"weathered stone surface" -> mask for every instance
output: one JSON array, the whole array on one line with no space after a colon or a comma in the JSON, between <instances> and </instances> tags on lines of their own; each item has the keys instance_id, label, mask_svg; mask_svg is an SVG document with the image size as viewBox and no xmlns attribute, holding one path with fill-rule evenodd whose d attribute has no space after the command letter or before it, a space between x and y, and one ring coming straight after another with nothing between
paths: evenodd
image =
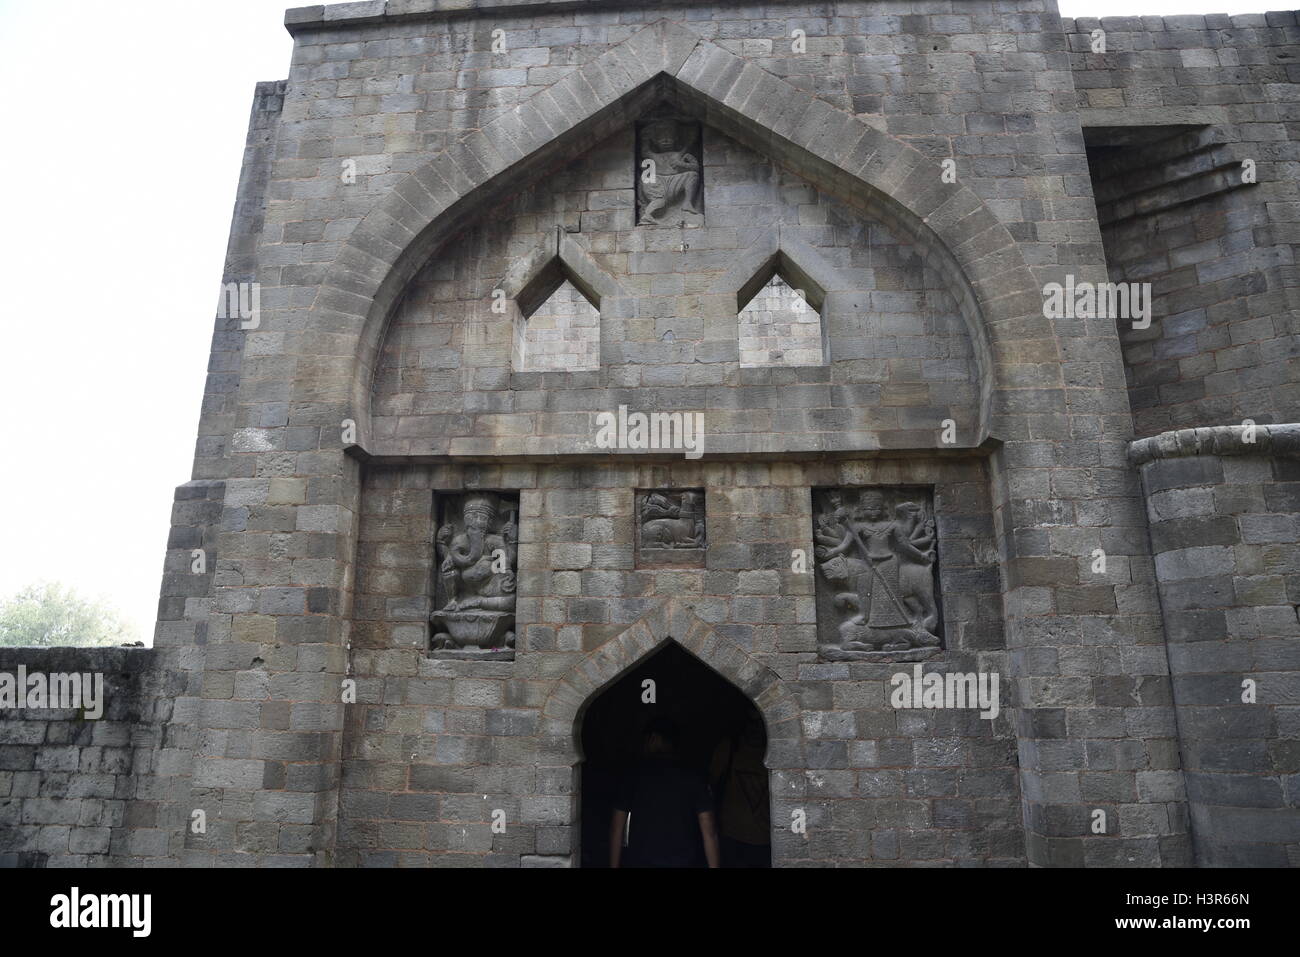
<instances>
[{"instance_id":1,"label":"weathered stone surface","mask_svg":"<svg viewBox=\"0 0 1300 957\"><path fill-rule=\"evenodd\" d=\"M893 654L941 647L940 613L935 591L937 534L929 492L875 488L857 489L835 488L814 492L815 525L813 532L818 570L819 652L833 660L891 660Z\"/></svg>"},{"instance_id":2,"label":"weathered stone surface","mask_svg":"<svg viewBox=\"0 0 1300 957\"><path fill-rule=\"evenodd\" d=\"M1274 649L1300 641L1299 591L1286 585L1297 566L1293 555L1300 540L1300 501L1267 500L1278 469L1285 469L1294 453L1290 439L1295 426L1263 428L1246 443L1240 426L1170 432L1132 443L1131 452L1148 493L1148 510L1157 577L1165 613L1165 633L1182 745L1182 758L1197 861L1209 866L1284 866L1286 838L1278 824L1295 815L1295 795L1286 793L1286 785L1300 770L1295 739L1300 730L1288 717L1295 698L1284 689L1294 683L1299 658L1274 658ZM1194 498L1205 518L1184 518L1164 497Z\"/></svg>"},{"instance_id":3,"label":"weathered stone surface","mask_svg":"<svg viewBox=\"0 0 1300 957\"><path fill-rule=\"evenodd\" d=\"M682 564L703 565L707 552L706 494L703 489L657 489L637 493L636 543L638 564Z\"/></svg>"},{"instance_id":4,"label":"weathered stone surface","mask_svg":"<svg viewBox=\"0 0 1300 957\"><path fill-rule=\"evenodd\" d=\"M458 657L476 652L494 657L505 656L516 642L517 565L519 544L518 503L515 496L486 492L468 492L460 496L438 496L443 520L435 536L438 564L432 621L431 649L435 658L443 651L456 652Z\"/></svg>"},{"instance_id":5,"label":"weathered stone surface","mask_svg":"<svg viewBox=\"0 0 1300 957\"><path fill-rule=\"evenodd\" d=\"M257 86L223 282L258 285L260 314L217 319L191 482L176 491L154 651L119 697L142 705L89 729L70 714L0 719L0 863L181 863L192 865L572 866L578 859L576 723L599 690L671 639L743 691L767 723L772 822L807 814L808 835L774 830L778 866L884 864L1166 866L1295 862L1297 606L1300 602L1296 239L1300 239L1299 157L1286 107L1296 100L1295 14L1064 21L1037 0L981 11L903 0L773 16L772 7L388 0L289 10L295 54L287 80ZM813 490L899 489L885 516L862 520L892 585L929 574L936 610L908 587L907 629L937 639L890 651L844 648L885 609L871 585L837 608L818 562L850 561L858 545ZM497 572L457 561L466 501L487 493L512 504L514 532L489 522L510 560L513 647L431 649L451 600L505 598ZM1000 716L891 704L892 677L1000 675ZM699 448L602 446L597 421L620 410L701 415ZM1147 317L1047 309L1051 288L1102 285L1150 282ZM770 307L758 324L741 313L777 274L817 313L818 335ZM894 506L913 501L925 545L903 562ZM644 562L646 527L662 544L692 562ZM645 515L644 491L672 494L669 508ZM686 491L708 502L698 535ZM654 189L640 179L642 159L663 168ZM463 503L446 537L442 499ZM1109 809L1112 831L1091 831L1097 807ZM537 309L566 282L565 308Z\"/></svg>"}]
</instances>

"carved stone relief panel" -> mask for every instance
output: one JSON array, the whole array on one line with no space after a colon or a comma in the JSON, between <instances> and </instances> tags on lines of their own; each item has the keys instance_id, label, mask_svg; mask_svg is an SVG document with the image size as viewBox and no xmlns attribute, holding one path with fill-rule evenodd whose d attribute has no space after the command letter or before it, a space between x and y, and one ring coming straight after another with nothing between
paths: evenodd
<instances>
[{"instance_id":1,"label":"carved stone relief panel","mask_svg":"<svg viewBox=\"0 0 1300 957\"><path fill-rule=\"evenodd\" d=\"M703 225L703 177L701 124L666 112L660 111L646 117L636 126L637 225L658 226L698 227Z\"/></svg>"},{"instance_id":2,"label":"carved stone relief panel","mask_svg":"<svg viewBox=\"0 0 1300 957\"><path fill-rule=\"evenodd\" d=\"M636 545L638 565L660 565L703 566L706 551L705 498L703 489L661 489L636 492Z\"/></svg>"},{"instance_id":3,"label":"carved stone relief panel","mask_svg":"<svg viewBox=\"0 0 1300 957\"><path fill-rule=\"evenodd\" d=\"M871 487L817 489L813 490L813 526L819 654L830 660L918 660L932 655L942 644L941 613L936 595L937 547L932 492L927 489Z\"/></svg>"},{"instance_id":4,"label":"carved stone relief panel","mask_svg":"<svg viewBox=\"0 0 1300 957\"><path fill-rule=\"evenodd\" d=\"M517 494L477 491L437 497L439 525L435 537L437 556L434 587L435 599L431 622L431 654L435 657L510 659L514 658L519 499Z\"/></svg>"}]
</instances>

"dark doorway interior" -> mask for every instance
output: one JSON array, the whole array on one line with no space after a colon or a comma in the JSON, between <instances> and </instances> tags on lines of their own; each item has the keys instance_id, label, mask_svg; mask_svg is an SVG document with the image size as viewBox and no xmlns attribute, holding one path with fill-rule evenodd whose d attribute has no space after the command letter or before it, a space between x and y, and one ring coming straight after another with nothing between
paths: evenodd
<instances>
[{"instance_id":1,"label":"dark doorway interior","mask_svg":"<svg viewBox=\"0 0 1300 957\"><path fill-rule=\"evenodd\" d=\"M640 758L643 730L653 717L668 716L681 733L677 753L680 762L709 776L722 817L731 809L731 821L720 821L723 843L723 866L770 866L770 849L728 839L728 832L754 834L771 829L756 826L767 819L769 804L767 772L752 757L766 752L766 736L758 710L741 691L671 640L609 687L590 704L582 720L581 823L581 867L607 867L609 858L609 824L620 779ZM654 703L644 702L646 680L654 681Z\"/></svg>"}]
</instances>

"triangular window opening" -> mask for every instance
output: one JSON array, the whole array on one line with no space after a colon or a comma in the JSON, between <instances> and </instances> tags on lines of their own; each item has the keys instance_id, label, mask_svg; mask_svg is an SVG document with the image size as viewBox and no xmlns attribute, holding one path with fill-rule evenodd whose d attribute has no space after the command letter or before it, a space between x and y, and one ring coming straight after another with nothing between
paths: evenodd
<instances>
[{"instance_id":1,"label":"triangular window opening","mask_svg":"<svg viewBox=\"0 0 1300 957\"><path fill-rule=\"evenodd\" d=\"M519 348L522 371L590 371L600 368L600 312L567 277L523 319Z\"/></svg>"},{"instance_id":2,"label":"triangular window opening","mask_svg":"<svg viewBox=\"0 0 1300 957\"><path fill-rule=\"evenodd\" d=\"M768 367L813 366L824 364L824 356L821 315L808 300L808 291L795 289L778 271L774 271L738 314L739 355L741 368Z\"/></svg>"}]
</instances>

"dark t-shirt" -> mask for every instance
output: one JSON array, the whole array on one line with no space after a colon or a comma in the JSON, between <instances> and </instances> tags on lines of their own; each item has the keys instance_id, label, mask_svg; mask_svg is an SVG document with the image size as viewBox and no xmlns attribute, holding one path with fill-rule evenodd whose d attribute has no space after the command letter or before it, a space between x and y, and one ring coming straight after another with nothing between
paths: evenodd
<instances>
[{"instance_id":1,"label":"dark t-shirt","mask_svg":"<svg viewBox=\"0 0 1300 957\"><path fill-rule=\"evenodd\" d=\"M615 800L615 809L630 812L629 842L625 855L626 865L632 867L698 867L705 861L698 817L700 813L713 810L713 798L705 776L665 758L647 758L624 776Z\"/></svg>"}]
</instances>

